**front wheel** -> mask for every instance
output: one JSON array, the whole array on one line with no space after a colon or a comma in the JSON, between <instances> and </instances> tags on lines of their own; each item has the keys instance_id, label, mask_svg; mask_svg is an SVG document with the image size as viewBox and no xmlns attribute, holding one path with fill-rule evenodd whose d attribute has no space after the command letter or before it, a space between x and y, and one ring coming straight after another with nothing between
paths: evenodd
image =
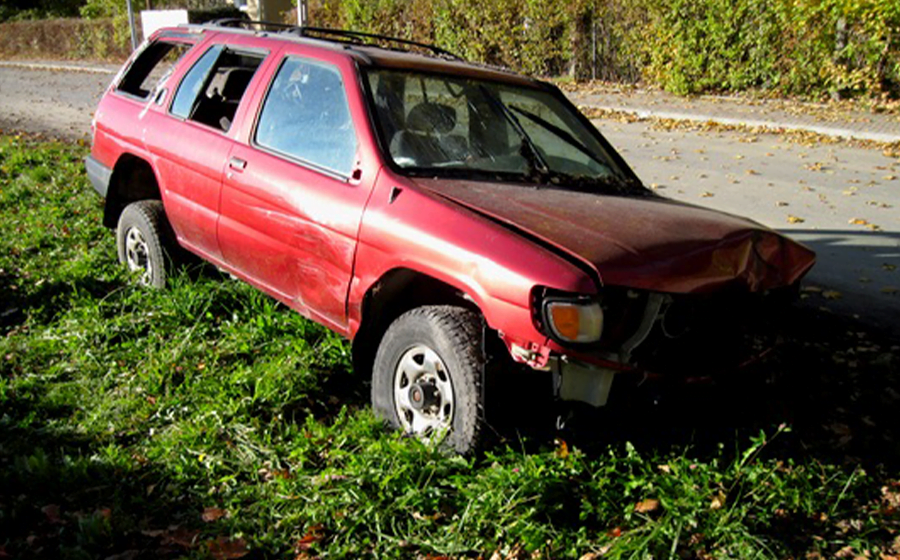
<instances>
[{"instance_id":1,"label":"front wheel","mask_svg":"<svg viewBox=\"0 0 900 560\"><path fill-rule=\"evenodd\" d=\"M166 252L172 249L174 236L166 218L163 203L158 200L141 200L127 205L119 218L117 229L117 249L119 261L127 266L130 271L138 273L141 284L156 288L164 288L172 264Z\"/></svg>"},{"instance_id":2,"label":"front wheel","mask_svg":"<svg viewBox=\"0 0 900 560\"><path fill-rule=\"evenodd\" d=\"M439 442L461 454L472 453L480 443L484 425L484 418L481 387L484 363L481 346L482 322L477 313L467 309L451 306L425 306L410 311L397 318L386 331L378 348L373 369L372 398L374 411L394 427L427 441Z\"/></svg>"}]
</instances>

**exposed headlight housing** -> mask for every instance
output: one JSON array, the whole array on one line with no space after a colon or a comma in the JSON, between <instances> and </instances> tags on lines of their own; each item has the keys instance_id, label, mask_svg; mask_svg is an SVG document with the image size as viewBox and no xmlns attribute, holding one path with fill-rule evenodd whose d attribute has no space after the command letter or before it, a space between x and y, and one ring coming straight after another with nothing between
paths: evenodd
<instances>
[{"instance_id":1,"label":"exposed headlight housing","mask_svg":"<svg viewBox=\"0 0 900 560\"><path fill-rule=\"evenodd\" d=\"M588 298L574 296L570 298L562 297L551 297L544 300L542 308L544 321L555 337L564 342L581 343L593 343L599 340L603 331L604 315L599 302Z\"/></svg>"}]
</instances>

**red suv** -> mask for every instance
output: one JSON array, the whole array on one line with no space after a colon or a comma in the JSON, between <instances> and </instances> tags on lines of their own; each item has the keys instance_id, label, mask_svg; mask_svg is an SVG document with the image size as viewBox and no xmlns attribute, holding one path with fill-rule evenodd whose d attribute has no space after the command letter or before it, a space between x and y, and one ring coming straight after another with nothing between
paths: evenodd
<instances>
[{"instance_id":1,"label":"red suv","mask_svg":"<svg viewBox=\"0 0 900 560\"><path fill-rule=\"evenodd\" d=\"M646 189L599 131L552 85L500 69L468 63L432 46L352 32L251 23L222 22L159 30L137 51L111 84L96 112L92 153L86 163L90 180L105 200L104 224L117 230L118 257L149 286L163 287L179 249L186 249L352 340L358 370L371 370L373 408L396 427L427 439L441 437L460 453L474 449L485 430L485 390L496 364L521 364L552 374L554 396L604 406L614 381L630 372L677 374L699 371L725 334L779 293L791 291L815 262L812 251L751 220L663 198Z\"/></svg>"}]
</instances>

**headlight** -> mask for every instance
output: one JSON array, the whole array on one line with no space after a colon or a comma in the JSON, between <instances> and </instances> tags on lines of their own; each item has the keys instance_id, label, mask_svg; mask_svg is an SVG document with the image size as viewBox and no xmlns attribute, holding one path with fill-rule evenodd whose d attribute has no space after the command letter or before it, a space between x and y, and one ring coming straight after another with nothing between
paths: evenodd
<instances>
[{"instance_id":1,"label":"headlight","mask_svg":"<svg viewBox=\"0 0 900 560\"><path fill-rule=\"evenodd\" d=\"M556 337L564 341L579 343L591 343L599 340L603 330L603 312L598 302L589 300L567 299L547 299L543 306L546 323Z\"/></svg>"}]
</instances>

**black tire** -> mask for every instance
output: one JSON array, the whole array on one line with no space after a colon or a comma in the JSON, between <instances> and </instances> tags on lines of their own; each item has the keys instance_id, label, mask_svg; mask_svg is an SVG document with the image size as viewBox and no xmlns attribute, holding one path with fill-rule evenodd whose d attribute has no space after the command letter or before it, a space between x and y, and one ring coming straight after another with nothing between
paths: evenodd
<instances>
[{"instance_id":1,"label":"black tire","mask_svg":"<svg viewBox=\"0 0 900 560\"><path fill-rule=\"evenodd\" d=\"M141 270L140 283L155 288L164 288L173 266L171 255L177 251L174 235L166 217L162 202L158 200L141 200L130 204L124 209L118 221L116 237L119 262L135 271Z\"/></svg>"},{"instance_id":2,"label":"black tire","mask_svg":"<svg viewBox=\"0 0 900 560\"><path fill-rule=\"evenodd\" d=\"M429 440L433 432L428 430L419 432L411 428L415 420L430 417L427 413L439 410L433 414L435 424L439 426L442 445L464 455L474 452L480 445L485 426L481 388L484 366L484 359L481 347L482 323L480 316L471 310L453 306L425 306L408 311L395 320L386 331L379 345L373 367L372 402L375 412L393 427ZM434 383L427 377L434 374L425 373L413 384L411 377L401 370L401 360L407 357L416 361L418 353L425 354L423 348L432 351L440 361ZM415 410L397 401L405 399L413 407L414 395L423 394L413 387L417 383L427 390L428 400L418 400L433 406ZM450 400L445 399L448 389L452 394ZM450 381L442 381L442 372Z\"/></svg>"}]
</instances>

